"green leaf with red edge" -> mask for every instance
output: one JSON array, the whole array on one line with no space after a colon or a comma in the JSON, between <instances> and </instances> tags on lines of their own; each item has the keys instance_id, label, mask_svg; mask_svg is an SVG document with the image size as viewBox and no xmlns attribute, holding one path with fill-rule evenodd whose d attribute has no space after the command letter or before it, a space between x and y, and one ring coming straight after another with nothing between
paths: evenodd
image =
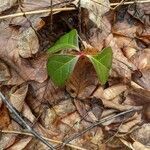
<instances>
[{"instance_id":1,"label":"green leaf with red edge","mask_svg":"<svg viewBox=\"0 0 150 150\"><path fill-rule=\"evenodd\" d=\"M70 49L79 51L79 45L78 38L78 34L76 29L71 30L69 33L68 33L60 37L52 47L48 49L48 53L52 53L50 54L55 53L61 51L61 50Z\"/></svg>"},{"instance_id":2,"label":"green leaf with red edge","mask_svg":"<svg viewBox=\"0 0 150 150\"><path fill-rule=\"evenodd\" d=\"M48 73L48 74L51 78L54 83L58 86L62 86L65 85L66 82L69 78L74 69L75 66L79 58L79 56L67 55L54 55L52 56L48 59L47 67Z\"/></svg>"},{"instance_id":3,"label":"green leaf with red edge","mask_svg":"<svg viewBox=\"0 0 150 150\"><path fill-rule=\"evenodd\" d=\"M111 68L112 64L112 59L113 55L112 50L109 46L108 48L103 49L101 53L97 53L99 54L93 56L91 55L87 55L88 59L89 58L93 65L95 69L100 82L102 83L100 84L105 84L107 81L109 76L109 72Z\"/></svg>"}]
</instances>

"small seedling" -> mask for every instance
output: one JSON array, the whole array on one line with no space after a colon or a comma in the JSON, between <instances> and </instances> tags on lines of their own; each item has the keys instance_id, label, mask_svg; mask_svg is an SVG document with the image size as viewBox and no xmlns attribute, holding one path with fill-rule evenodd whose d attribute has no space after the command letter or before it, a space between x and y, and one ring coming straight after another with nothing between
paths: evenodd
<instances>
[{"instance_id":1,"label":"small seedling","mask_svg":"<svg viewBox=\"0 0 150 150\"><path fill-rule=\"evenodd\" d=\"M48 49L49 57L47 65L48 74L51 78L54 83L58 86L64 86L66 82L68 80L74 69L76 64L80 57L86 57L90 60L94 67L97 74L99 80L101 84L105 84L107 82L109 74L109 70L110 70L112 63L112 50L110 47L106 48L105 48L100 52L96 53L98 54L91 55L84 53L84 49L83 51L80 51L79 47L78 34L76 29L73 29L68 33L59 38L56 42L52 47ZM76 53L73 53L73 51L76 51ZM61 51L62 53L59 52ZM72 54L71 52L72 50Z\"/></svg>"}]
</instances>

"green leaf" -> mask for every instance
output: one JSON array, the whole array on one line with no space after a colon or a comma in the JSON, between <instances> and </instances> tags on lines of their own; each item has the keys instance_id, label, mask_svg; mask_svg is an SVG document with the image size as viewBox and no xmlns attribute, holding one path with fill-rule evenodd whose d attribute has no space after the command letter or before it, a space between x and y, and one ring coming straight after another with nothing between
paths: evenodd
<instances>
[{"instance_id":1,"label":"green leaf","mask_svg":"<svg viewBox=\"0 0 150 150\"><path fill-rule=\"evenodd\" d=\"M89 58L93 65L95 69L98 76L99 80L102 84L105 84L107 82L109 74L109 71L111 67L112 63L112 50L109 46L108 48L102 49L104 50L100 53L96 55L92 56L88 55L87 57Z\"/></svg>"},{"instance_id":2,"label":"green leaf","mask_svg":"<svg viewBox=\"0 0 150 150\"><path fill-rule=\"evenodd\" d=\"M59 38L54 45L50 48L48 50L49 53L55 53L65 49L71 49L78 50L79 52L78 38L78 34L76 29L71 30L69 33L68 33Z\"/></svg>"},{"instance_id":3,"label":"green leaf","mask_svg":"<svg viewBox=\"0 0 150 150\"><path fill-rule=\"evenodd\" d=\"M54 55L52 56L48 59L47 67L48 73L48 74L51 78L54 83L59 86L61 86L65 85L65 81L66 82L73 71L76 63L79 58L79 56L65 55Z\"/></svg>"}]
</instances>

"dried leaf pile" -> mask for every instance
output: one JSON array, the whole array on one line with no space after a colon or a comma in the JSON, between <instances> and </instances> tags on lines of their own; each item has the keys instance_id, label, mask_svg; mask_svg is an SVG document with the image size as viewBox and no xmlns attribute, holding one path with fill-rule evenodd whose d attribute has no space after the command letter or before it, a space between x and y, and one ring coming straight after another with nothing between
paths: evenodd
<instances>
[{"instance_id":1,"label":"dried leaf pile","mask_svg":"<svg viewBox=\"0 0 150 150\"><path fill-rule=\"evenodd\" d=\"M16 110L29 122L31 127L37 131L44 139L50 143L57 149L105 150L106 149L114 150L121 149L146 150L150 149L150 52L150 3L134 3L130 5L123 5L118 7L114 10L110 10L110 2L101 0L87 1L81 0L81 7L78 8L78 0L69 1L61 0L56 0L51 2L48 0L8 0L4 1L0 1L0 12L2 16L18 13L25 14L18 17L10 17L0 20L0 90L13 105ZM56 87L47 74L46 66L48 57L46 51L59 37L75 27L79 32L81 40L80 46L85 45L89 51L100 51L105 47L111 46L113 53L113 63L108 82L103 86L99 83L93 67L86 59L81 59L76 66L74 71L69 81L64 88ZM30 133L23 129L14 119L13 113L8 111L7 107L0 98L0 149L17 150L26 150L31 149L44 150L49 148L37 139ZM58 8L58 11L52 14L49 12L27 15L23 12L50 9ZM123 115L113 116L129 110L135 110ZM65 12L60 9L68 7L73 9ZM96 126L94 124L103 119L110 117ZM82 135L80 134L93 125L93 126Z\"/></svg>"}]
</instances>

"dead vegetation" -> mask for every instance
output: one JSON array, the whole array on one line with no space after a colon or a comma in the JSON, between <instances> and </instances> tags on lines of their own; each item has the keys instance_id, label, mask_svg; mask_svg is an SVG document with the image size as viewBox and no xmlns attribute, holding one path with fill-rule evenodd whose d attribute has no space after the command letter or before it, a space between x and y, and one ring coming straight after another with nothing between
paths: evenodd
<instances>
[{"instance_id":1,"label":"dead vegetation","mask_svg":"<svg viewBox=\"0 0 150 150\"><path fill-rule=\"evenodd\" d=\"M150 2L146 1L126 1L90 0L81 0L79 5L79 0L57 0L53 1L47 0L7 0L5 1L0 1L0 74L0 128L1 132L0 141L0 149L17 150L35 150L56 149L103 150L108 149L112 150L121 149L146 150L150 149L150 71ZM83 60L79 61L70 79L63 88L55 86L48 76L46 67L47 59L46 51L60 36L74 28L78 30L80 35L80 47L87 46L91 51L96 50L100 51L105 47L111 46L113 53L113 62L108 82L102 86L98 81L94 70L87 60Z\"/></svg>"}]
</instances>

